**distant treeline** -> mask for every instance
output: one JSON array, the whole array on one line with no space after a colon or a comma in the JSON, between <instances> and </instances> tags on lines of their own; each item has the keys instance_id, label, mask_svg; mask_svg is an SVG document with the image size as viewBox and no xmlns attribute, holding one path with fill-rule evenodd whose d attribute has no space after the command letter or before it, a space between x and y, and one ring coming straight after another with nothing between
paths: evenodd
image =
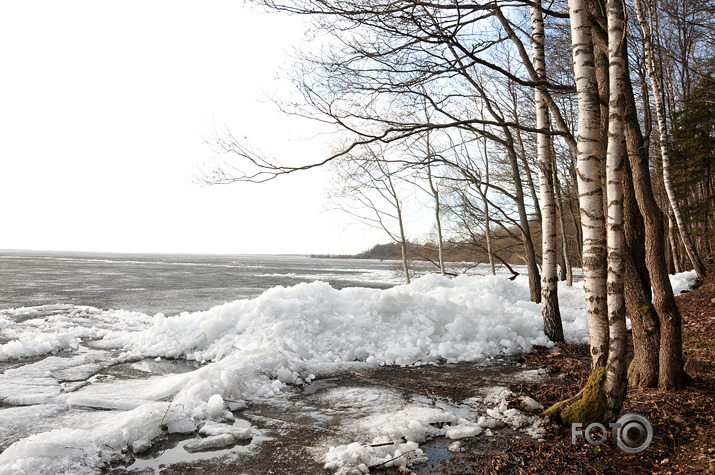
<instances>
[{"instance_id":1,"label":"distant treeline","mask_svg":"<svg viewBox=\"0 0 715 475\"><path fill-rule=\"evenodd\" d=\"M399 243L391 242L392 243L378 244L374 245L373 247L357 254L349 255L314 254L310 257L319 258L357 259L367 259L394 260L401 259L401 248ZM424 245L411 242L408 245L408 254L412 255L417 247L427 247ZM410 256L414 258L416 256Z\"/></svg>"},{"instance_id":2,"label":"distant treeline","mask_svg":"<svg viewBox=\"0 0 715 475\"><path fill-rule=\"evenodd\" d=\"M315 258L360 259L395 260L401 260L401 244L394 242L389 243L377 244L371 248L362 252L350 255L316 254L311 254L310 257ZM488 258L486 254L481 252L472 245L468 243L448 243L445 248L444 259L447 262L486 262ZM412 261L417 260L437 262L438 258L437 244L431 242L421 243L408 241L407 248L407 253L408 259ZM515 264L522 264L521 260L518 258Z\"/></svg>"},{"instance_id":3,"label":"distant treeline","mask_svg":"<svg viewBox=\"0 0 715 475\"><path fill-rule=\"evenodd\" d=\"M489 263L486 245L486 240L483 235L475 233L469 241L447 241L444 245L444 261L449 262ZM492 233L492 241L496 264L520 265L525 263L522 242L515 229L498 229ZM310 257L319 258L362 259L395 260L401 259L401 248L399 243L394 242L375 245L367 250L356 254L348 255L314 254ZM438 247L436 243L428 241L424 242L408 241L407 246L408 259L412 261L419 261L438 262ZM531 228L532 235L535 242L537 255L541 254L540 239L540 229L536 221L531 221ZM580 265L580 256L575 248L570 261L576 265ZM573 226L567 223L567 230L569 234L573 233Z\"/></svg>"}]
</instances>

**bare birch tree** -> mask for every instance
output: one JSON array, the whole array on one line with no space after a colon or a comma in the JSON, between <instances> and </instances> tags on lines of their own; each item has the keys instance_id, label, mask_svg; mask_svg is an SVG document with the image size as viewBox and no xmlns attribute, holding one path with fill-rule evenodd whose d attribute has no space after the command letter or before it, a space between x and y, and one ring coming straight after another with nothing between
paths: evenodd
<instances>
[{"instance_id":1,"label":"bare birch tree","mask_svg":"<svg viewBox=\"0 0 715 475\"><path fill-rule=\"evenodd\" d=\"M363 154L344 158L340 161L335 162L334 169L338 175L340 189L332 198L337 202L347 203L339 208L359 221L383 230L392 240L400 245L402 266L407 285L411 282L408 254L408 241L406 235L404 223L403 198L400 194L398 173L384 157L373 149L368 147Z\"/></svg>"},{"instance_id":2,"label":"bare birch tree","mask_svg":"<svg viewBox=\"0 0 715 475\"><path fill-rule=\"evenodd\" d=\"M626 395L626 343L627 337L625 315L625 259L624 255L627 251L624 230L623 179L624 158L626 154L625 135L625 84L624 80L626 55L626 33L624 5L623 0L607 0L609 94L607 155L606 163L607 227L608 267L607 272L607 301L609 325L609 346L605 387L607 403L606 420L611 421L617 419Z\"/></svg>"},{"instance_id":3,"label":"bare birch tree","mask_svg":"<svg viewBox=\"0 0 715 475\"><path fill-rule=\"evenodd\" d=\"M431 193L434 198L434 206L435 222L437 233L438 257L439 268L442 275L446 275L444 260L444 243L442 231L440 201L440 196L438 188L433 178L432 169L431 158L429 157L426 165L427 171L428 182ZM428 144L428 151L429 149L429 142Z\"/></svg>"},{"instance_id":4,"label":"bare birch tree","mask_svg":"<svg viewBox=\"0 0 715 475\"><path fill-rule=\"evenodd\" d=\"M536 115L537 141L537 154L538 158L542 224L542 277L541 296L542 314L544 322L544 332L553 341L559 342L564 340L561 318L558 300L557 250L558 242L557 238L556 207L554 194L553 169L554 162L552 136L546 131L550 131L551 127L548 107L539 88L534 88ZM533 64L538 78L545 82L546 74L544 36L544 24L541 1L539 0L531 7L532 41Z\"/></svg>"}]
</instances>

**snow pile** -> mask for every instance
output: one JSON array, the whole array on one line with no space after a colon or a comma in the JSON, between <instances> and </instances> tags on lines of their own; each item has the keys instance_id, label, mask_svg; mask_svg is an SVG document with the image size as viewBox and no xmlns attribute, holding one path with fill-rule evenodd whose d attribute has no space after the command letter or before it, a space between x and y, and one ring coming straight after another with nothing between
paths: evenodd
<instances>
[{"instance_id":1,"label":"snow pile","mask_svg":"<svg viewBox=\"0 0 715 475\"><path fill-rule=\"evenodd\" d=\"M533 438L541 440L545 434L545 429L541 426L546 419L537 417L528 416L514 408L508 408L506 397L512 393L508 390L502 389L499 394L500 399L498 404L493 407L486 410L486 414L493 420L505 425L509 426L514 429L519 429L526 432ZM479 424L488 426L490 422L488 418L480 419Z\"/></svg>"},{"instance_id":2,"label":"snow pile","mask_svg":"<svg viewBox=\"0 0 715 475\"><path fill-rule=\"evenodd\" d=\"M688 291L691 290L697 278L697 273L693 270L688 271L669 276L674 295L679 295Z\"/></svg>"},{"instance_id":3,"label":"snow pile","mask_svg":"<svg viewBox=\"0 0 715 475\"><path fill-rule=\"evenodd\" d=\"M217 361L236 352L282 353L290 359L327 363L365 361L369 363L402 365L441 361L468 361L501 354L517 354L528 350L535 344L548 345L549 341L543 333L540 306L530 302L525 276L513 282L501 277L459 277L451 280L437 275L427 275L408 286L404 285L385 290L362 288L335 289L322 282L270 289L256 299L234 301L203 312L186 313L170 318L158 314L149 328L138 332L118 331L105 334L102 345L107 348L124 348L130 356L184 357L199 361ZM564 324L575 329L567 332L573 340L581 340L585 336L582 332L584 316L572 315ZM582 302L582 290L577 287L563 292L577 294Z\"/></svg>"},{"instance_id":4,"label":"snow pile","mask_svg":"<svg viewBox=\"0 0 715 475\"><path fill-rule=\"evenodd\" d=\"M78 336L66 334L53 334L47 335L35 330L34 332L27 332L0 346L0 361L53 353L69 348L73 349L77 349L81 340Z\"/></svg>"}]
</instances>

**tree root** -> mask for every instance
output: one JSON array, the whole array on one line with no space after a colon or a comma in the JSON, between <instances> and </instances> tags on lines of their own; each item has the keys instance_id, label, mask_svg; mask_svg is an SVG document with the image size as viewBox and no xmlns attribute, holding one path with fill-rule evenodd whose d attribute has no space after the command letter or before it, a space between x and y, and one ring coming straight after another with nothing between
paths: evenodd
<instances>
[{"instance_id":1,"label":"tree root","mask_svg":"<svg viewBox=\"0 0 715 475\"><path fill-rule=\"evenodd\" d=\"M606 368L602 365L592 370L591 374L583 389L574 396L564 401L559 402L542 412L542 414L554 417L565 425L570 425L574 423L579 423L586 425L596 422L603 422L607 407L606 395L604 388L606 377Z\"/></svg>"}]
</instances>

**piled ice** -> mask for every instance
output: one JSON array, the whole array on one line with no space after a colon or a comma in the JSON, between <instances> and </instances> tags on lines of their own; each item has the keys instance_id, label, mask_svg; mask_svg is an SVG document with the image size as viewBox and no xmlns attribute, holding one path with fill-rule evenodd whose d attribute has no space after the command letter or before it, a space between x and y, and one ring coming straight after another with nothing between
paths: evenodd
<instances>
[{"instance_id":1,"label":"piled ice","mask_svg":"<svg viewBox=\"0 0 715 475\"><path fill-rule=\"evenodd\" d=\"M151 317L137 312L117 311L104 311L91 307L78 307L71 305L45 305L36 307L0 310L0 341L9 340L0 345L0 361L50 354L69 349L76 350L82 340L101 338L109 329L119 327L126 331L144 328L151 321Z\"/></svg>"},{"instance_id":2,"label":"piled ice","mask_svg":"<svg viewBox=\"0 0 715 475\"><path fill-rule=\"evenodd\" d=\"M437 275L428 275L410 285L384 290L361 288L334 289L325 283L317 282L270 289L256 299L235 301L204 312L186 313L170 318L158 314L149 328L139 332L118 331L105 334L103 347L124 348L132 356L185 357L199 361L217 361L231 354L263 352L270 346L270 350L288 355L291 359L329 363L352 361L402 365L442 360L463 361L501 354L516 354L530 349L533 344L549 344L543 332L539 305L530 302L525 277L513 282L501 277L459 277L451 280ZM565 294L573 293L576 311L567 316L567 332L572 340L583 341L585 324L580 317L583 297L582 290L576 287Z\"/></svg>"},{"instance_id":3,"label":"piled ice","mask_svg":"<svg viewBox=\"0 0 715 475\"><path fill-rule=\"evenodd\" d=\"M166 427L181 433L205 426L206 422L224 420L228 409L240 408L246 400L274 396L289 384L304 384L316 377L367 365L417 365L442 361L459 362L530 351L532 345L553 345L544 334L540 306L529 301L528 280L523 276L511 281L501 276L463 276L451 279L429 274L410 284L384 290L356 288L337 290L322 282L270 289L255 299L234 301L202 312L184 313L173 317L87 308L57 309L20 309L0 312L0 361L76 349L80 342L93 340L92 347L106 355L109 349L122 354L110 363L81 352L70 358L50 358L10 369L0 376L0 402L19 404L41 404L54 407L111 409L86 415L68 416L60 426L16 441L0 455L0 473L92 472L127 448L143 452ZM67 373L86 374L119 361L133 361L148 358L182 358L207 364L189 373L158 376L132 381L68 377ZM582 285L559 288L566 340L576 342L588 342ZM430 412L393 420L393 427L381 427L376 437L401 434L408 445L433 434ZM477 421L457 423L449 436L473 435L485 428ZM527 424L514 413L499 410L491 419L508 424ZM241 434L226 432L206 434L218 444ZM372 456L385 460L387 448L371 447ZM337 450L329 457L340 458L353 449ZM685 283L693 279L687 275L679 280Z\"/></svg>"},{"instance_id":4,"label":"piled ice","mask_svg":"<svg viewBox=\"0 0 715 475\"><path fill-rule=\"evenodd\" d=\"M427 460L419 445L438 436L457 440L465 437L484 436L489 437L493 435L492 430L505 426L525 432L534 438L540 439L544 436L543 418L528 416L514 408L509 408L507 398L512 394L508 389L501 387L486 388L485 396L467 399L458 404L433 401L432 405L416 402L412 402L397 408L389 408L389 398L383 396L387 403L388 411L379 411L355 420L345 421L343 429L355 433L361 440L330 447L324 455L325 468L334 470L341 475L369 473L370 469L381 467L408 467ZM350 402L355 396L351 390L343 390L341 396ZM365 394L370 399L370 391Z\"/></svg>"}]
</instances>

